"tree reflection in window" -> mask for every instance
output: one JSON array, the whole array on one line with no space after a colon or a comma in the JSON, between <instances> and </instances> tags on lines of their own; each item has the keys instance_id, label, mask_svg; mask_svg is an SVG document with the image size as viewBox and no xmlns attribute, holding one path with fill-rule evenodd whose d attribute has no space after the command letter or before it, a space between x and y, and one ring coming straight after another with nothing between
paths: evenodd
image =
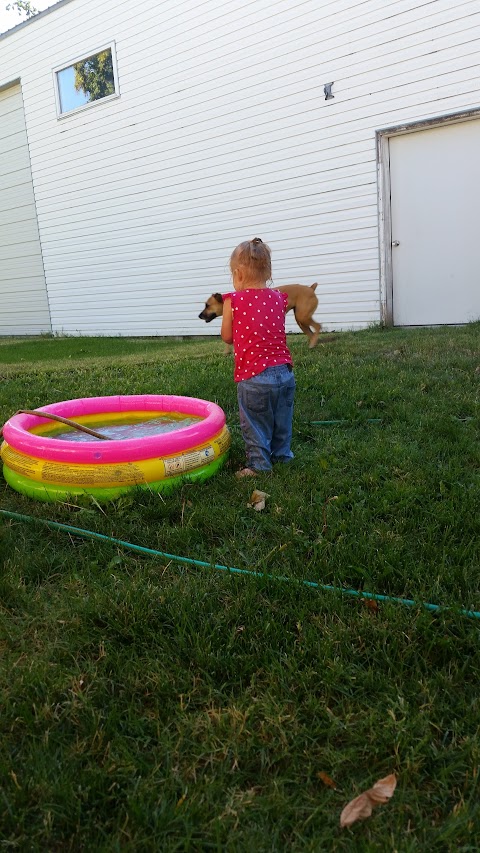
<instances>
[{"instance_id":1,"label":"tree reflection in window","mask_svg":"<svg viewBox=\"0 0 480 853\"><path fill-rule=\"evenodd\" d=\"M57 71L58 96L61 115L72 111L91 103L116 94L112 49L108 48Z\"/></svg>"},{"instance_id":2,"label":"tree reflection in window","mask_svg":"<svg viewBox=\"0 0 480 853\"><path fill-rule=\"evenodd\" d=\"M87 98L88 103L108 96L114 94L115 90L115 85L111 50L107 49L80 62L74 64L75 80L75 88L77 92L83 92Z\"/></svg>"}]
</instances>

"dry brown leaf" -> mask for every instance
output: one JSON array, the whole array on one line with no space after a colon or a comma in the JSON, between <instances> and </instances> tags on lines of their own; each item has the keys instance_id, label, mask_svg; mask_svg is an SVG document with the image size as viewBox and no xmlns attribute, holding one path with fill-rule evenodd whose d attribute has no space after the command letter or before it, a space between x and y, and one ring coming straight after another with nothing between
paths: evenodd
<instances>
[{"instance_id":1,"label":"dry brown leaf","mask_svg":"<svg viewBox=\"0 0 480 853\"><path fill-rule=\"evenodd\" d=\"M345 807L342 811L340 818L340 828L349 827L358 820L368 818L371 814L373 809L373 805L366 792L357 797L349 803Z\"/></svg>"},{"instance_id":2,"label":"dry brown leaf","mask_svg":"<svg viewBox=\"0 0 480 853\"><path fill-rule=\"evenodd\" d=\"M252 493L251 497L250 498L251 503L253 504L269 496L268 494L262 491L255 489Z\"/></svg>"},{"instance_id":3,"label":"dry brown leaf","mask_svg":"<svg viewBox=\"0 0 480 853\"><path fill-rule=\"evenodd\" d=\"M261 511L265 508L266 498L270 496L266 493L258 490L254 490L250 498L250 502L246 505L253 508L257 511Z\"/></svg>"},{"instance_id":4,"label":"dry brown leaf","mask_svg":"<svg viewBox=\"0 0 480 853\"><path fill-rule=\"evenodd\" d=\"M375 804L380 803L386 803L392 796L395 790L397 782L395 774L390 774L390 775L376 782L369 791L369 795Z\"/></svg>"},{"instance_id":5,"label":"dry brown leaf","mask_svg":"<svg viewBox=\"0 0 480 853\"><path fill-rule=\"evenodd\" d=\"M366 608L372 611L377 612L380 610L380 606L376 600L372 599L361 598L361 602L363 603Z\"/></svg>"},{"instance_id":6,"label":"dry brown leaf","mask_svg":"<svg viewBox=\"0 0 480 853\"><path fill-rule=\"evenodd\" d=\"M369 789L348 803L344 808L340 816L340 825L342 828L350 826L358 820L364 819L370 816L373 810L377 805L386 803L392 797L396 787L397 782L395 774L390 775L378 781Z\"/></svg>"},{"instance_id":7,"label":"dry brown leaf","mask_svg":"<svg viewBox=\"0 0 480 853\"><path fill-rule=\"evenodd\" d=\"M326 786L336 790L337 786L333 779L326 773L322 771L317 772L317 776Z\"/></svg>"}]
</instances>

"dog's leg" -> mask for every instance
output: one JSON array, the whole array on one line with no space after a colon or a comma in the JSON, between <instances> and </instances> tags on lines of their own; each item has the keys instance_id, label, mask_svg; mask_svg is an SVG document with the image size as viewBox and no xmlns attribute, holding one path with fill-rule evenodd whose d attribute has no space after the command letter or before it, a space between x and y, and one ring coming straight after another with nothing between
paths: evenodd
<instances>
[{"instance_id":1,"label":"dog's leg","mask_svg":"<svg viewBox=\"0 0 480 853\"><path fill-rule=\"evenodd\" d=\"M301 330L309 339L309 348L311 349L315 347L318 341L318 339L322 326L310 316L305 316L294 310L294 314L297 324ZM311 327L313 327L313 332Z\"/></svg>"},{"instance_id":2,"label":"dog's leg","mask_svg":"<svg viewBox=\"0 0 480 853\"><path fill-rule=\"evenodd\" d=\"M318 340L318 332L313 332L309 326L297 320L297 322L302 332L308 337L309 341L309 347L310 349L314 348Z\"/></svg>"},{"instance_id":3,"label":"dog's leg","mask_svg":"<svg viewBox=\"0 0 480 853\"><path fill-rule=\"evenodd\" d=\"M315 347L318 342L319 335L322 329L322 326L312 318L310 321L310 325L313 327L314 331L310 338L309 347L310 349Z\"/></svg>"}]
</instances>

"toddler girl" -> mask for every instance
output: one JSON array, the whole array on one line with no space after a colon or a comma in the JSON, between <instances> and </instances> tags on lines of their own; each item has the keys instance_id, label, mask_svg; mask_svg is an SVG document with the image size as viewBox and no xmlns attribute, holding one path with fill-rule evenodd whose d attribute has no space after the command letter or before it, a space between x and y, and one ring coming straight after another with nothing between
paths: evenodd
<instances>
[{"instance_id":1,"label":"toddler girl","mask_svg":"<svg viewBox=\"0 0 480 853\"><path fill-rule=\"evenodd\" d=\"M258 237L237 246L230 257L230 266L235 292L224 296L224 303L221 336L226 343L234 343L234 378L237 383L237 391L241 429L246 448L247 467L236 473L238 477L253 476L256 472L269 471L276 460L286 462L293 458L291 443L295 384L291 355L286 344L285 319L288 297L282 292L267 288L266 283L271 277L271 253L269 247Z\"/></svg>"}]
</instances>

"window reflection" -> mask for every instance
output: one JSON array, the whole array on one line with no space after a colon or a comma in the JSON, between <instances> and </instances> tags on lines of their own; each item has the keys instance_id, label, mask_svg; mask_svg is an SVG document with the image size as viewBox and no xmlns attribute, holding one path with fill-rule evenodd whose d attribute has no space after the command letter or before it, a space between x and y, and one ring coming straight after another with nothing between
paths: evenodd
<instances>
[{"instance_id":1,"label":"window reflection","mask_svg":"<svg viewBox=\"0 0 480 853\"><path fill-rule=\"evenodd\" d=\"M87 104L115 94L115 83L113 67L112 50L108 48L57 72L57 79L61 114L71 111Z\"/></svg>"}]
</instances>

